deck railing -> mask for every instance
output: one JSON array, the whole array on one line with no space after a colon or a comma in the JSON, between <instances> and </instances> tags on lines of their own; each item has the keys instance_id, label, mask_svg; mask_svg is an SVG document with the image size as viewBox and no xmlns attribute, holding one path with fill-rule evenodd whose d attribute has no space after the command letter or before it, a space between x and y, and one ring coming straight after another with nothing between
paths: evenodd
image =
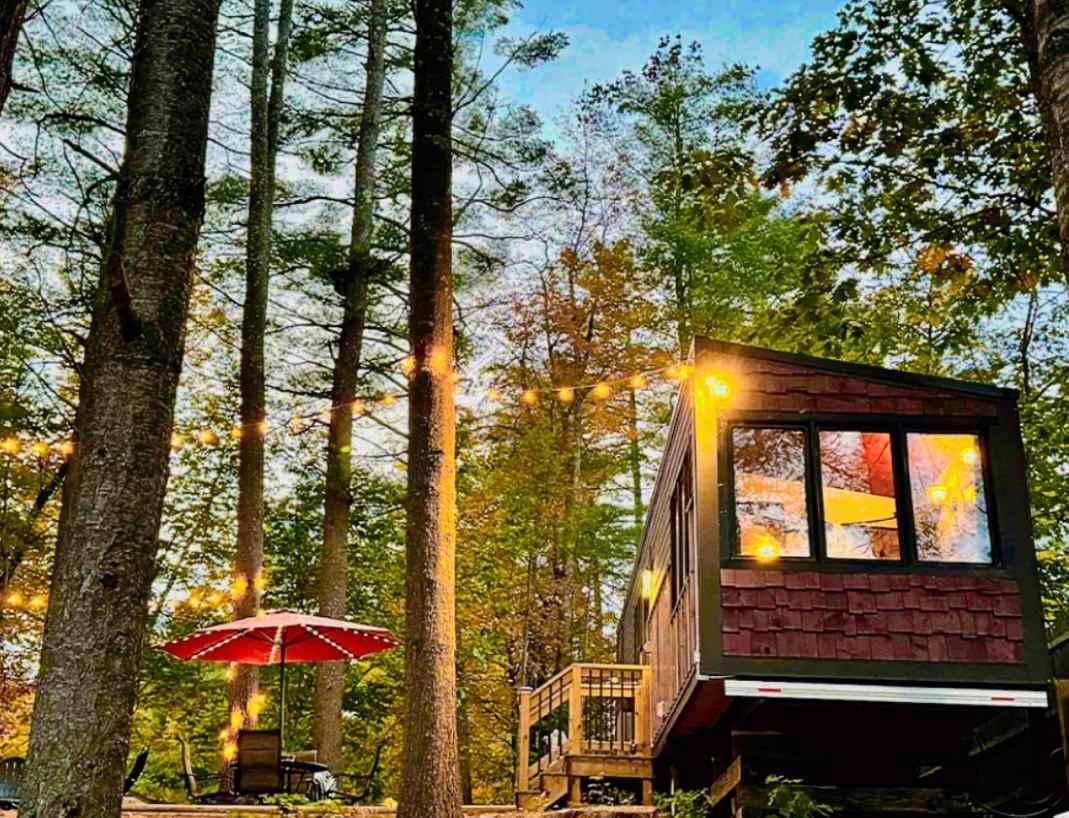
<instances>
[{"instance_id":1,"label":"deck railing","mask_svg":"<svg viewBox=\"0 0 1069 818\"><path fill-rule=\"evenodd\" d=\"M528 790L532 779L549 770L564 756L582 754L631 755L649 752L649 666L578 663L566 668L535 689L523 688L519 693L517 788L522 791Z\"/></svg>"}]
</instances>

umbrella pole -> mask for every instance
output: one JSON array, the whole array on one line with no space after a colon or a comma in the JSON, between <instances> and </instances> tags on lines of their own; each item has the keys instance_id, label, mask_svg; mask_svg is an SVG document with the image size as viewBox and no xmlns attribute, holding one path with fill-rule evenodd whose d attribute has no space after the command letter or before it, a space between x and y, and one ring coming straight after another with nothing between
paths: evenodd
<instances>
[{"instance_id":1,"label":"umbrella pole","mask_svg":"<svg viewBox=\"0 0 1069 818\"><path fill-rule=\"evenodd\" d=\"M285 645L282 644L280 654L280 681L279 714L280 747L284 747L285 698L286 689L285 674Z\"/></svg>"}]
</instances>

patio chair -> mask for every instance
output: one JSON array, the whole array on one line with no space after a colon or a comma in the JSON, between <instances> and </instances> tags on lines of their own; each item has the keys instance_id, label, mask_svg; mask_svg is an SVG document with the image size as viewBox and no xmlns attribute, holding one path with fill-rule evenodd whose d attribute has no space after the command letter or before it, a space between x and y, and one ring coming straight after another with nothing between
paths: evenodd
<instances>
[{"instance_id":1,"label":"patio chair","mask_svg":"<svg viewBox=\"0 0 1069 818\"><path fill-rule=\"evenodd\" d=\"M25 760L20 757L10 757L0 761L0 809L7 810L18 808L18 791L23 775Z\"/></svg>"},{"instance_id":2,"label":"patio chair","mask_svg":"<svg viewBox=\"0 0 1069 818\"><path fill-rule=\"evenodd\" d=\"M235 780L235 788L239 794L258 795L266 795L283 791L281 748L281 732L276 730L242 730L237 733L237 766Z\"/></svg>"},{"instance_id":3,"label":"patio chair","mask_svg":"<svg viewBox=\"0 0 1069 818\"><path fill-rule=\"evenodd\" d=\"M201 792L198 776L193 767L189 743L183 738L178 739L181 746L181 758L183 770L183 777L186 787L188 800L192 804L238 804L245 805L258 803L258 799L245 797L231 792L220 790L207 793Z\"/></svg>"},{"instance_id":4,"label":"patio chair","mask_svg":"<svg viewBox=\"0 0 1069 818\"><path fill-rule=\"evenodd\" d=\"M144 747L135 758L133 765L124 782L123 794L127 795L136 783L144 771L149 753L149 749Z\"/></svg>"}]
</instances>

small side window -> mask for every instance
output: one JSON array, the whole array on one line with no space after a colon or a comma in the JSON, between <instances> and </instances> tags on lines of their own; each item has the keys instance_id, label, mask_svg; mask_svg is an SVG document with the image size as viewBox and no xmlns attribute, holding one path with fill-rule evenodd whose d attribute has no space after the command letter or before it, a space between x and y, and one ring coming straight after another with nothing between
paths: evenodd
<instances>
[{"instance_id":1,"label":"small side window","mask_svg":"<svg viewBox=\"0 0 1069 818\"><path fill-rule=\"evenodd\" d=\"M734 475L736 538L740 555L762 559L773 559L779 557L807 557L811 554L806 487L806 435L802 429L737 427L732 430L732 463Z\"/></svg>"},{"instance_id":2,"label":"small side window","mask_svg":"<svg viewBox=\"0 0 1069 818\"><path fill-rule=\"evenodd\" d=\"M918 561L988 563L992 562L992 544L983 473L982 454L979 437L973 434L908 433L907 438L909 477L916 535Z\"/></svg>"}]
</instances>

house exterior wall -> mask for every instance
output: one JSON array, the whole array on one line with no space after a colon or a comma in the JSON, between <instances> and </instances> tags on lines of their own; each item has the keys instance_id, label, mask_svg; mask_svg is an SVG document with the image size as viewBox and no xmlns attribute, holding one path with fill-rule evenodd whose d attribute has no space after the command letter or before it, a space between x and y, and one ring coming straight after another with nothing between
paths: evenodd
<instances>
[{"instance_id":1,"label":"house exterior wall","mask_svg":"<svg viewBox=\"0 0 1069 818\"><path fill-rule=\"evenodd\" d=\"M907 683L1043 685L1049 673L1015 397L1012 391L697 340L696 370L717 372L732 385L730 400L715 407L696 390L696 439L706 441L700 452L701 471L716 478L715 496L706 495L698 511L701 571L704 585L699 616L703 674ZM767 564L735 555L730 463L726 455L725 435L737 423L800 423L842 428L872 425L936 431L980 431L985 442L995 559L991 565L959 565L906 561L786 559Z\"/></svg>"}]
</instances>

